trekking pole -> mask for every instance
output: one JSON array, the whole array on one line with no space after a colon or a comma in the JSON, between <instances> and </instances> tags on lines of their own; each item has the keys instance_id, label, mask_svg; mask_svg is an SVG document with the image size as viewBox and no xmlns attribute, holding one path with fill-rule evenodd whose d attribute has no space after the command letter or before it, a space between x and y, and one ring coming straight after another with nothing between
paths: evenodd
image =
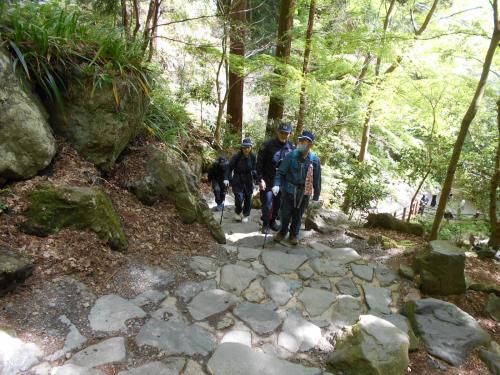
<instances>
[{"instance_id":1,"label":"trekking pole","mask_svg":"<svg viewBox=\"0 0 500 375\"><path fill-rule=\"evenodd\" d=\"M268 226L267 224L265 234L264 241L262 247L264 250L266 242L269 231L272 215L272 213L273 207L269 210L268 221Z\"/></svg>"},{"instance_id":2,"label":"trekking pole","mask_svg":"<svg viewBox=\"0 0 500 375\"><path fill-rule=\"evenodd\" d=\"M222 202L223 204L221 215L220 222L219 224L222 225L223 216L225 207L225 198L226 192L227 190L225 186L224 188L224 201Z\"/></svg>"}]
</instances>

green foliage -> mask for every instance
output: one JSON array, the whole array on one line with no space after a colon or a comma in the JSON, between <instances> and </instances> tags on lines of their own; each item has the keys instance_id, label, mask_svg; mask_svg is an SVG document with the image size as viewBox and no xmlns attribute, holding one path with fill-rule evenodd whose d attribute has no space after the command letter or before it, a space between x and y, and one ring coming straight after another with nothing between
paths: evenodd
<instances>
[{"instance_id":1,"label":"green foliage","mask_svg":"<svg viewBox=\"0 0 500 375\"><path fill-rule=\"evenodd\" d=\"M146 68L143 63L142 52L138 43L127 43L111 18L99 16L72 3L55 0L41 3L35 2L13 2L0 13L0 41L8 46L16 58L16 68L22 68L28 78L36 83L50 99L62 107L62 93L67 79L74 79L82 82L90 78L96 87L104 82L112 82L114 77L129 77L130 86L134 89L147 91Z\"/></svg>"},{"instance_id":2,"label":"green foliage","mask_svg":"<svg viewBox=\"0 0 500 375\"><path fill-rule=\"evenodd\" d=\"M468 220L448 220L444 222L441 227L438 239L447 240L452 240L458 242L467 242L470 234L477 236L475 237L487 238L490 234L490 226L488 222L484 220L474 219ZM422 221L426 232L430 232L433 222L432 220Z\"/></svg>"}]
</instances>

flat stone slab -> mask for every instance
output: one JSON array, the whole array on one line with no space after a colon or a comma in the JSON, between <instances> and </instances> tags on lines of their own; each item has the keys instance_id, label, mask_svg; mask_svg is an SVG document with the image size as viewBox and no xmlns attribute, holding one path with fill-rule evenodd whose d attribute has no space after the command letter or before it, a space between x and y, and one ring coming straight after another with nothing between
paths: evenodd
<instances>
[{"instance_id":1,"label":"flat stone slab","mask_svg":"<svg viewBox=\"0 0 500 375\"><path fill-rule=\"evenodd\" d=\"M224 343L238 343L250 347L252 346L251 342L252 342L251 332L247 331L239 330L234 330L225 334L222 340L221 339L221 344Z\"/></svg>"},{"instance_id":2,"label":"flat stone slab","mask_svg":"<svg viewBox=\"0 0 500 375\"><path fill-rule=\"evenodd\" d=\"M302 302L306 310L310 316L316 316L321 314L329 308L336 299L336 294L325 290L306 287L302 292L298 294L297 299Z\"/></svg>"},{"instance_id":3,"label":"flat stone slab","mask_svg":"<svg viewBox=\"0 0 500 375\"><path fill-rule=\"evenodd\" d=\"M95 369L91 369L78 366L71 364L65 364L65 365L53 368L52 370L48 370L50 371L50 375L105 375L104 373L100 371ZM46 373L49 374L49 372Z\"/></svg>"},{"instance_id":4,"label":"flat stone slab","mask_svg":"<svg viewBox=\"0 0 500 375\"><path fill-rule=\"evenodd\" d=\"M182 375L204 375L206 374L201 365L198 363L190 359L188 359L186 366Z\"/></svg>"},{"instance_id":5,"label":"flat stone slab","mask_svg":"<svg viewBox=\"0 0 500 375\"><path fill-rule=\"evenodd\" d=\"M355 276L363 280L371 282L373 278L374 270L372 266L351 264L351 269L354 275Z\"/></svg>"},{"instance_id":6,"label":"flat stone slab","mask_svg":"<svg viewBox=\"0 0 500 375\"><path fill-rule=\"evenodd\" d=\"M167 296L166 294L160 291L156 290L147 290L137 296L133 299L130 301L135 305L141 307L151 303L154 304L161 303Z\"/></svg>"},{"instance_id":7,"label":"flat stone slab","mask_svg":"<svg viewBox=\"0 0 500 375\"><path fill-rule=\"evenodd\" d=\"M403 312L409 319L415 331L423 340L428 352L433 355L446 361L454 366L458 366L462 364L471 350L480 345L484 345L490 341L490 337L479 325L474 318L451 303L432 298L421 299L421 300L408 302L405 306Z\"/></svg>"},{"instance_id":8,"label":"flat stone slab","mask_svg":"<svg viewBox=\"0 0 500 375\"><path fill-rule=\"evenodd\" d=\"M282 277L275 275L271 275L263 280L262 284L264 289L267 294L273 301L279 305L285 305L289 301L292 296L292 292L290 288L288 283Z\"/></svg>"},{"instance_id":9,"label":"flat stone slab","mask_svg":"<svg viewBox=\"0 0 500 375\"><path fill-rule=\"evenodd\" d=\"M59 317L60 321L65 324L69 327L69 333L67 334L63 348L57 351L51 355L46 357L46 360L50 361L54 361L65 356L65 354L81 347L87 340L87 338L81 334L75 325L64 315Z\"/></svg>"},{"instance_id":10,"label":"flat stone slab","mask_svg":"<svg viewBox=\"0 0 500 375\"><path fill-rule=\"evenodd\" d=\"M324 256L328 257L331 260L339 264L346 264L357 261L363 259L354 249L346 247L342 247L340 248L329 248L323 251Z\"/></svg>"},{"instance_id":11,"label":"flat stone slab","mask_svg":"<svg viewBox=\"0 0 500 375\"><path fill-rule=\"evenodd\" d=\"M293 353L300 351L308 351L315 347L319 342L321 338L321 329L317 326L304 319L295 313L289 313L287 318L285 319L282 330L278 337L278 345Z\"/></svg>"},{"instance_id":12,"label":"flat stone slab","mask_svg":"<svg viewBox=\"0 0 500 375\"><path fill-rule=\"evenodd\" d=\"M66 364L71 364L85 368L91 368L106 364L125 362L127 354L125 342L125 337L113 337L94 345L90 346L75 354L73 356Z\"/></svg>"},{"instance_id":13,"label":"flat stone slab","mask_svg":"<svg viewBox=\"0 0 500 375\"><path fill-rule=\"evenodd\" d=\"M283 375L319 375L323 372L320 369L307 367L279 359L276 357L250 348L244 345L236 343L224 343L219 346L209 361L207 365L209 373L219 375L260 375L264 374Z\"/></svg>"},{"instance_id":14,"label":"flat stone slab","mask_svg":"<svg viewBox=\"0 0 500 375\"><path fill-rule=\"evenodd\" d=\"M309 262L314 271L319 274L324 276L333 277L343 276L347 273L347 269L344 264L338 262L329 258L317 258Z\"/></svg>"},{"instance_id":15,"label":"flat stone slab","mask_svg":"<svg viewBox=\"0 0 500 375\"><path fill-rule=\"evenodd\" d=\"M190 259L189 265L192 270L197 273L205 276L211 273L212 271L214 274L217 269L217 264L215 259L207 257L201 256L195 256Z\"/></svg>"},{"instance_id":16,"label":"flat stone slab","mask_svg":"<svg viewBox=\"0 0 500 375\"><path fill-rule=\"evenodd\" d=\"M181 358L176 358L167 363L157 361L148 363L142 366L124 371L119 372L118 375L179 375L183 368L185 364L185 359Z\"/></svg>"},{"instance_id":17,"label":"flat stone slab","mask_svg":"<svg viewBox=\"0 0 500 375\"><path fill-rule=\"evenodd\" d=\"M244 298L249 301L258 303L265 299L266 295L264 290L260 282L260 280L254 280L250 285L245 291L243 294Z\"/></svg>"},{"instance_id":18,"label":"flat stone slab","mask_svg":"<svg viewBox=\"0 0 500 375\"><path fill-rule=\"evenodd\" d=\"M339 330L347 326L354 324L365 311L363 303L360 300L349 295L338 295L337 300L333 306L331 312L332 312L329 321L332 326L335 330Z\"/></svg>"},{"instance_id":19,"label":"flat stone slab","mask_svg":"<svg viewBox=\"0 0 500 375\"><path fill-rule=\"evenodd\" d=\"M258 273L252 269L248 268L238 265L229 264L221 267L221 274L220 287L232 293L239 295L245 290L248 286L258 275Z\"/></svg>"},{"instance_id":20,"label":"flat stone slab","mask_svg":"<svg viewBox=\"0 0 500 375\"><path fill-rule=\"evenodd\" d=\"M394 282L395 282L397 277L395 272L393 271L389 268L385 266L381 265L380 265L375 268L375 275L378 280L379 280L380 286L385 287L390 285Z\"/></svg>"},{"instance_id":21,"label":"flat stone slab","mask_svg":"<svg viewBox=\"0 0 500 375\"><path fill-rule=\"evenodd\" d=\"M346 295L350 295L356 297L360 296L360 292L356 284L353 282L351 278L347 277L341 280L335 284L336 287L340 294Z\"/></svg>"},{"instance_id":22,"label":"flat stone slab","mask_svg":"<svg viewBox=\"0 0 500 375\"><path fill-rule=\"evenodd\" d=\"M282 320L278 313L274 312L274 304L259 304L247 302L243 302L233 310L234 315L235 315L243 321L255 332L260 335L266 335L271 333L281 324Z\"/></svg>"},{"instance_id":23,"label":"flat stone slab","mask_svg":"<svg viewBox=\"0 0 500 375\"><path fill-rule=\"evenodd\" d=\"M306 283L306 285L312 288L319 289L323 289L329 291L331 290L331 284L330 279L329 279L325 277L321 277L319 278L315 278L309 279Z\"/></svg>"},{"instance_id":24,"label":"flat stone slab","mask_svg":"<svg viewBox=\"0 0 500 375\"><path fill-rule=\"evenodd\" d=\"M243 260L253 260L258 259L262 251L261 249L250 248L246 247L239 247L238 250L238 259Z\"/></svg>"},{"instance_id":25,"label":"flat stone slab","mask_svg":"<svg viewBox=\"0 0 500 375\"><path fill-rule=\"evenodd\" d=\"M364 284L363 287L366 302L369 307L376 312L384 314L392 314L389 306L392 300L391 297L391 291L385 288L375 287Z\"/></svg>"},{"instance_id":26,"label":"flat stone slab","mask_svg":"<svg viewBox=\"0 0 500 375\"><path fill-rule=\"evenodd\" d=\"M16 375L21 372L26 370L39 363L44 354L40 348L35 343L24 343L21 339L11 336L0 329L0 368L2 375Z\"/></svg>"},{"instance_id":27,"label":"flat stone slab","mask_svg":"<svg viewBox=\"0 0 500 375\"><path fill-rule=\"evenodd\" d=\"M239 298L236 296L230 293L220 289L212 289L199 293L188 305L188 309L194 320L203 320L217 314L225 311L239 302Z\"/></svg>"},{"instance_id":28,"label":"flat stone slab","mask_svg":"<svg viewBox=\"0 0 500 375\"><path fill-rule=\"evenodd\" d=\"M276 274L288 273L292 273L296 271L306 260L307 262L308 257L304 255L300 255L288 254L281 251L267 251L262 254L262 261L268 270Z\"/></svg>"},{"instance_id":29,"label":"flat stone slab","mask_svg":"<svg viewBox=\"0 0 500 375\"><path fill-rule=\"evenodd\" d=\"M175 292L175 295L181 299L184 303L188 303L198 294L202 291L213 289L216 289L217 287L216 281L212 279L199 282L200 283L190 281L184 282L179 286Z\"/></svg>"},{"instance_id":30,"label":"flat stone slab","mask_svg":"<svg viewBox=\"0 0 500 375\"><path fill-rule=\"evenodd\" d=\"M136 338L137 345L141 346L145 345L149 345L165 351L167 355L200 355L205 356L215 349L216 341L212 334L197 325L189 325L178 322L167 322L151 319L142 327Z\"/></svg>"},{"instance_id":31,"label":"flat stone slab","mask_svg":"<svg viewBox=\"0 0 500 375\"><path fill-rule=\"evenodd\" d=\"M89 320L92 330L97 331L109 332L118 331L124 331L127 329L125 322L129 319L146 317L146 313L140 308L130 301L123 298L117 295L106 295L101 297L100 297L92 308L89 315Z\"/></svg>"}]
</instances>

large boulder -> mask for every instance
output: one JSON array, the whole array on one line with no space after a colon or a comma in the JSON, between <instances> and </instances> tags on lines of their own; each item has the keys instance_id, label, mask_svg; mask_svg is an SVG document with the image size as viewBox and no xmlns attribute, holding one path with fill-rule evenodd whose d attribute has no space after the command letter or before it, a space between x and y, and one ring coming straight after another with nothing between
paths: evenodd
<instances>
[{"instance_id":1,"label":"large boulder","mask_svg":"<svg viewBox=\"0 0 500 375\"><path fill-rule=\"evenodd\" d=\"M127 145L137 134L143 123L147 101L141 90L139 82L133 77L114 78L113 83L102 83L98 85L93 85L84 76L79 80L73 80L66 82L63 98L64 107L52 106L52 124L56 132L66 137L80 154L104 171L110 170L118 157ZM132 89L130 82L134 82L137 87Z\"/></svg>"},{"instance_id":2,"label":"large boulder","mask_svg":"<svg viewBox=\"0 0 500 375\"><path fill-rule=\"evenodd\" d=\"M342 231L342 234L345 230L339 227L343 224L349 223L348 217L343 212L336 210L329 210L322 208L310 207L307 212L305 219L305 230L314 230L320 233L327 234L333 233L338 231Z\"/></svg>"},{"instance_id":3,"label":"large boulder","mask_svg":"<svg viewBox=\"0 0 500 375\"><path fill-rule=\"evenodd\" d=\"M101 238L105 239L113 249L123 249L127 247L127 242L120 219L113 207L111 201L104 191L98 188L67 186L63 187L56 187L48 184L44 184L29 193L29 208L23 213L27 219L20 228L27 233L42 236L53 234L66 227L81 229L86 229L96 232Z\"/></svg>"},{"instance_id":4,"label":"large boulder","mask_svg":"<svg viewBox=\"0 0 500 375\"><path fill-rule=\"evenodd\" d=\"M417 254L414 264L414 268L421 278L421 288L423 292L433 295L441 295L460 294L466 292L466 286L464 273L465 265L465 252L449 241L437 240L429 242L429 246Z\"/></svg>"},{"instance_id":5,"label":"large boulder","mask_svg":"<svg viewBox=\"0 0 500 375\"><path fill-rule=\"evenodd\" d=\"M402 220L396 218L388 213L371 213L368 215L366 227L375 227L395 230L403 233L407 233L419 236L422 236L424 233L424 229L421 224L413 223L409 223Z\"/></svg>"},{"instance_id":6,"label":"large boulder","mask_svg":"<svg viewBox=\"0 0 500 375\"><path fill-rule=\"evenodd\" d=\"M30 276L32 273L34 266L31 260L25 257L15 253L11 250L5 247L0 246L0 296L12 290Z\"/></svg>"},{"instance_id":7,"label":"large boulder","mask_svg":"<svg viewBox=\"0 0 500 375\"><path fill-rule=\"evenodd\" d=\"M206 225L215 239L220 243L226 242L224 233L220 225L214 218L212 213L200 192L197 178L190 169L188 164L179 157L171 150L162 150L155 148L151 152L149 159L146 163L147 173L143 178L133 184L132 189L139 200L145 204L150 205L161 199L172 201L175 205L178 212L182 220L186 223L192 223L197 221Z\"/></svg>"},{"instance_id":8,"label":"large boulder","mask_svg":"<svg viewBox=\"0 0 500 375\"><path fill-rule=\"evenodd\" d=\"M431 298L413 301L409 301L404 307L403 314L407 316L411 323L415 333L421 337L429 353L437 357L446 361L455 366L461 365L470 351L479 346L487 344L490 340L489 336L479 325L474 318L451 303Z\"/></svg>"},{"instance_id":9,"label":"large boulder","mask_svg":"<svg viewBox=\"0 0 500 375\"><path fill-rule=\"evenodd\" d=\"M47 114L36 95L32 93L28 84L14 73L10 54L0 49L0 157L0 185L9 180L31 178L41 170L48 166L56 152L55 140L47 121Z\"/></svg>"},{"instance_id":10,"label":"large boulder","mask_svg":"<svg viewBox=\"0 0 500 375\"><path fill-rule=\"evenodd\" d=\"M331 370L335 371L339 371L346 375L401 375L405 374L409 363L408 351L409 347L409 340L407 334L402 331L391 323L387 321L371 315L361 315L359 321L354 325L337 341L335 349L328 361Z\"/></svg>"}]
</instances>

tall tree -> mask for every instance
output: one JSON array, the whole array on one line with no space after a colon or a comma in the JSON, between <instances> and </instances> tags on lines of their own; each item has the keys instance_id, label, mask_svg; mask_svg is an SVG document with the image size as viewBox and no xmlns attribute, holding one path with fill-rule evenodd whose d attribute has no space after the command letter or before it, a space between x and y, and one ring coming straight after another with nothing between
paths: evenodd
<instances>
[{"instance_id":1,"label":"tall tree","mask_svg":"<svg viewBox=\"0 0 500 375\"><path fill-rule=\"evenodd\" d=\"M437 239L438 234L441 222L443 217L450 192L463 145L468 132L469 127L476 115L483 96L495 51L500 41L500 25L498 17L498 0L494 0L492 5L493 9L493 13L494 25L489 47L485 58L480 78L473 98L466 113L463 118L458 136L454 146L452 155L449 163L445 180L442 187L441 194L430 237L431 241Z\"/></svg>"},{"instance_id":2,"label":"tall tree","mask_svg":"<svg viewBox=\"0 0 500 375\"><path fill-rule=\"evenodd\" d=\"M276 49L276 58L280 61L278 62L287 64L289 59L292 39L291 32L293 25L293 19L296 2L295 0L281 0L278 34ZM284 103L283 99L280 95L273 91L270 97L266 128L266 135L270 136L274 131L275 126L280 122L283 116ZM280 79L283 73L278 66L274 72ZM282 86L282 81L276 84L280 87Z\"/></svg>"},{"instance_id":3,"label":"tall tree","mask_svg":"<svg viewBox=\"0 0 500 375\"><path fill-rule=\"evenodd\" d=\"M497 103L497 125L498 131L497 146L495 164L495 169L491 180L490 193L490 198L489 213L491 230L491 234L489 242L490 246L496 249L500 247L500 222L497 216L497 203L499 199L498 194L498 187L500 184L500 98Z\"/></svg>"},{"instance_id":4,"label":"tall tree","mask_svg":"<svg viewBox=\"0 0 500 375\"><path fill-rule=\"evenodd\" d=\"M312 45L311 47L313 31L315 14L316 14L316 0L311 0L310 2L309 13L305 44L301 86L299 107L299 111L297 123L297 127L295 133L295 140L298 135L302 133L303 129L305 113L306 109L306 77L308 73L309 69L310 53L311 55Z\"/></svg>"},{"instance_id":5,"label":"tall tree","mask_svg":"<svg viewBox=\"0 0 500 375\"><path fill-rule=\"evenodd\" d=\"M244 76L241 67L238 63L236 67L230 64L229 71L229 90L227 102L227 121L230 127L232 133L241 136L242 131L243 109L244 83ZM230 13L230 30L229 34L230 42L230 54L244 58L245 54L245 46L244 42L245 34L245 25L247 5L245 0L233 0L231 4Z\"/></svg>"}]
</instances>

